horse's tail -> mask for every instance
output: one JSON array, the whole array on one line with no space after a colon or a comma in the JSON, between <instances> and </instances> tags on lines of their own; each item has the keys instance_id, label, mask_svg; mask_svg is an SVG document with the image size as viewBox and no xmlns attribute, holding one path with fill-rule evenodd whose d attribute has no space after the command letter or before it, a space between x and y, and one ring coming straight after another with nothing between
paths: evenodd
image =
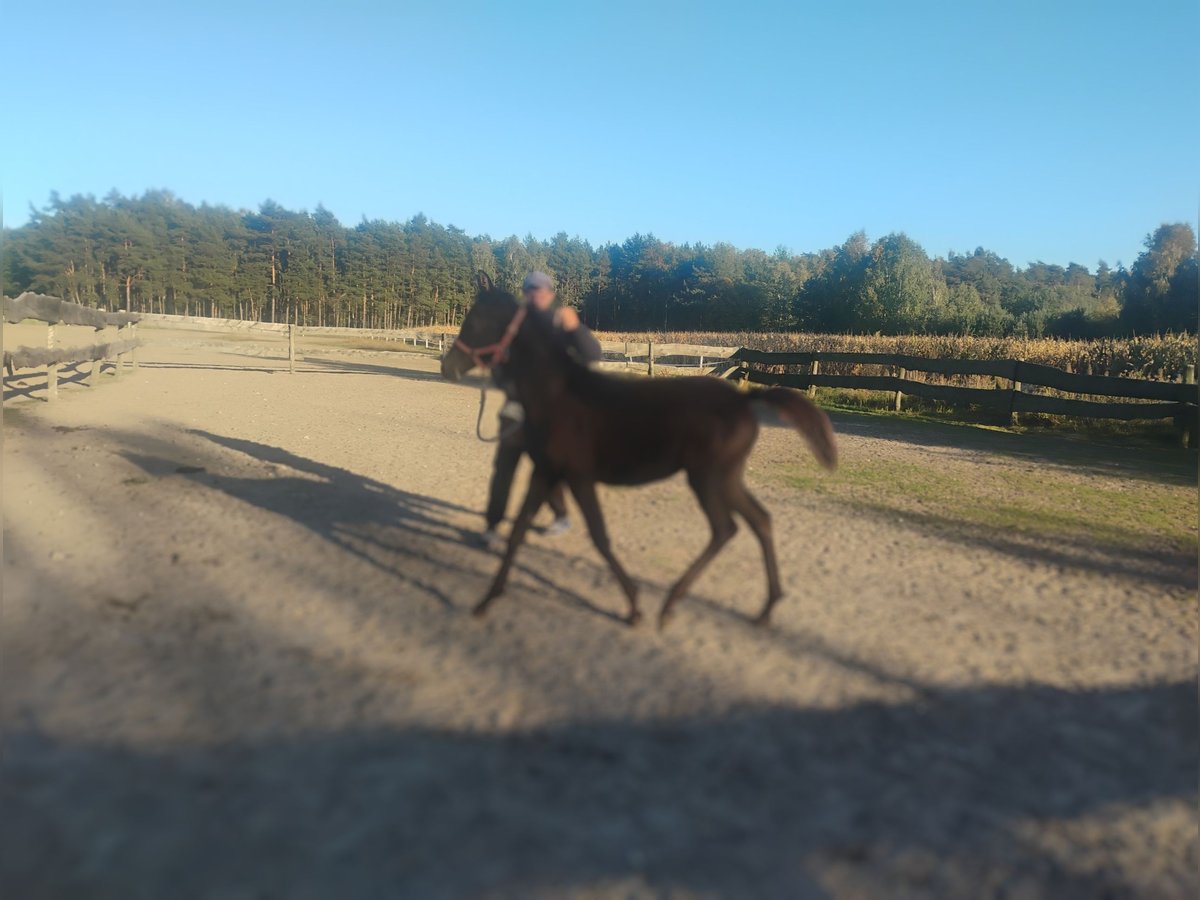
<instances>
[{"instance_id":1,"label":"horse's tail","mask_svg":"<svg viewBox=\"0 0 1200 900\"><path fill-rule=\"evenodd\" d=\"M827 468L834 469L837 464L837 447L833 427L826 413L800 392L782 387L772 387L754 391L752 397L766 402L776 409L783 419L799 431L820 463Z\"/></svg>"}]
</instances>

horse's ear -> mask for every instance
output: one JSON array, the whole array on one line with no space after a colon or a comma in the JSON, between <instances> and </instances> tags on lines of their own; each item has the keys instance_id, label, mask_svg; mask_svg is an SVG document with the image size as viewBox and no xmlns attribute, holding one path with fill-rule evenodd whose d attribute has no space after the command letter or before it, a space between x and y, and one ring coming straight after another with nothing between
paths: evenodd
<instances>
[{"instance_id":1,"label":"horse's ear","mask_svg":"<svg viewBox=\"0 0 1200 900\"><path fill-rule=\"evenodd\" d=\"M477 281L478 287L481 293L486 293L494 290L494 284L491 278L486 272L480 271L477 276Z\"/></svg>"}]
</instances>

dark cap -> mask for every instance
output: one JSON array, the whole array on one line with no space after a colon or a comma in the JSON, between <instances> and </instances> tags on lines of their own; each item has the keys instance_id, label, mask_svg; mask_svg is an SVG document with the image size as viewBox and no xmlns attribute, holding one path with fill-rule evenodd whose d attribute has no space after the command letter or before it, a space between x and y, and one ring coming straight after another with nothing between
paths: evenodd
<instances>
[{"instance_id":1,"label":"dark cap","mask_svg":"<svg viewBox=\"0 0 1200 900\"><path fill-rule=\"evenodd\" d=\"M554 283L551 277L545 273L540 271L533 271L524 280L521 290L525 291L536 288L543 288L554 291Z\"/></svg>"}]
</instances>

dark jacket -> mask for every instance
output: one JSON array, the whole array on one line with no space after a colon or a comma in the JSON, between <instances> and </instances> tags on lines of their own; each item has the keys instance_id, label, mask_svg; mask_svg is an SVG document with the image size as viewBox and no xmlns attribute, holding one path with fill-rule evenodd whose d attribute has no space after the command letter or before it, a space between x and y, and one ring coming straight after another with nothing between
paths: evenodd
<instances>
[{"instance_id":1,"label":"dark jacket","mask_svg":"<svg viewBox=\"0 0 1200 900\"><path fill-rule=\"evenodd\" d=\"M581 322L574 331L567 332L557 328L557 334L561 336L564 346L583 363L588 364L598 362L602 357L602 349L600 343L587 326Z\"/></svg>"}]
</instances>

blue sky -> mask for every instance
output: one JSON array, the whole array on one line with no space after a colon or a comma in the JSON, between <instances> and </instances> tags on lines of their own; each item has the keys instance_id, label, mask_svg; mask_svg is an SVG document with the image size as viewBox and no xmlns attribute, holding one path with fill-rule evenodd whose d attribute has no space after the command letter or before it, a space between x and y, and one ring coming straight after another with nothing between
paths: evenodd
<instances>
[{"instance_id":1,"label":"blue sky","mask_svg":"<svg viewBox=\"0 0 1200 900\"><path fill-rule=\"evenodd\" d=\"M826 3L775 2L431 3L116 2L7 5L3 19L9 47L33 48L7 78L2 179L5 225L18 226L50 195L168 188L186 200L252 208L268 197L297 210L323 203L347 225L368 218L405 219L418 212L473 233L549 236L561 230L600 243L650 231L663 239L806 251L832 246L860 227L872 237L904 230L934 255L985 245L1015 262L1133 262L1145 234L1164 221L1196 221L1200 138L1195 66L1200 4L1194 2Z\"/></svg>"}]
</instances>

